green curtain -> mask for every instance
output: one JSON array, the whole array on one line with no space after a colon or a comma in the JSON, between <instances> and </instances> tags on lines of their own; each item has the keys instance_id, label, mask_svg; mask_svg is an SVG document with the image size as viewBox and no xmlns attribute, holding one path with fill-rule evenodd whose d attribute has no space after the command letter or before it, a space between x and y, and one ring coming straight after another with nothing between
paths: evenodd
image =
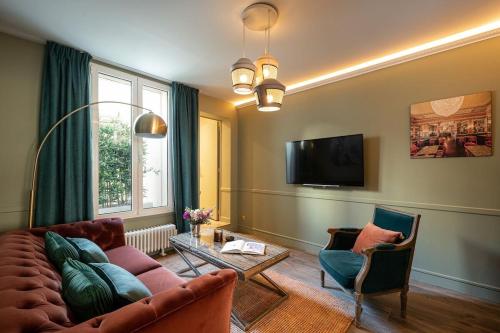
<instances>
[{"instance_id":1,"label":"green curtain","mask_svg":"<svg viewBox=\"0 0 500 333\"><path fill-rule=\"evenodd\" d=\"M198 100L198 90L173 81L172 86L172 110L168 124L172 150L172 164L173 194L176 226L179 233L189 231L189 224L182 219L183 210L187 207L194 208L199 208L199 187L198 164L199 119Z\"/></svg>"},{"instance_id":2,"label":"green curtain","mask_svg":"<svg viewBox=\"0 0 500 333\"><path fill-rule=\"evenodd\" d=\"M69 118L52 133L42 150L40 155L37 196L35 214L35 226L44 226L82 220L88 220L93 218L92 192L92 142L90 109L80 111ZM89 68L91 57L88 53L77 50L52 42L48 42L45 49L45 61L43 71L41 103L39 118L39 140L41 140L55 122L74 109L90 102L90 72Z\"/></svg>"}]
</instances>

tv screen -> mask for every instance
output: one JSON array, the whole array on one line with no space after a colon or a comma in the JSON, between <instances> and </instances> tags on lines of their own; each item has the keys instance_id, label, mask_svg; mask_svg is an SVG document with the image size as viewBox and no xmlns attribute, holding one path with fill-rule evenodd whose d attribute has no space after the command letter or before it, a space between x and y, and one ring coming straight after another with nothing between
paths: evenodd
<instances>
[{"instance_id":1,"label":"tv screen","mask_svg":"<svg viewBox=\"0 0 500 333\"><path fill-rule=\"evenodd\" d=\"M339 186L364 186L363 134L352 135L318 139L286 142L286 176L288 184Z\"/></svg>"}]
</instances>

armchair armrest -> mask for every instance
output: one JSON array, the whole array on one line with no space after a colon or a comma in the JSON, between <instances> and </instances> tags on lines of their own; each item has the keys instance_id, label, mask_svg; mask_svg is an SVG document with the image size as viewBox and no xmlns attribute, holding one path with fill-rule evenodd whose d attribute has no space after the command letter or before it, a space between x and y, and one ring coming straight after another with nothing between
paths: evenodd
<instances>
[{"instance_id":1,"label":"armchair armrest","mask_svg":"<svg viewBox=\"0 0 500 333\"><path fill-rule=\"evenodd\" d=\"M47 231L52 231L57 233L64 237L75 237L86 238L94 242L105 251L121 246L125 246L125 234L123 222L122 218L107 218L105 219L97 219L93 221L83 221L65 224L59 224L47 227L40 227L27 230L32 234L39 237L43 237Z\"/></svg>"},{"instance_id":2,"label":"armchair armrest","mask_svg":"<svg viewBox=\"0 0 500 333\"><path fill-rule=\"evenodd\" d=\"M392 290L402 289L407 287L410 272L413 253L414 242L404 242L400 244L392 244L384 243L378 244L374 247L363 250L362 254L365 258L363 265L355 281L355 291L361 293L373 293Z\"/></svg>"},{"instance_id":3,"label":"armchair armrest","mask_svg":"<svg viewBox=\"0 0 500 333\"><path fill-rule=\"evenodd\" d=\"M328 244L323 248L326 250L348 250L352 249L358 236L362 229L352 228L330 228L326 231L330 234L330 239Z\"/></svg>"},{"instance_id":4,"label":"armchair armrest","mask_svg":"<svg viewBox=\"0 0 500 333\"><path fill-rule=\"evenodd\" d=\"M72 327L65 331L69 333L103 333L126 332L196 332L217 333L229 333L233 291L236 284L237 276L235 270L225 269L201 276L182 285L151 296L107 314L96 317Z\"/></svg>"}]
</instances>

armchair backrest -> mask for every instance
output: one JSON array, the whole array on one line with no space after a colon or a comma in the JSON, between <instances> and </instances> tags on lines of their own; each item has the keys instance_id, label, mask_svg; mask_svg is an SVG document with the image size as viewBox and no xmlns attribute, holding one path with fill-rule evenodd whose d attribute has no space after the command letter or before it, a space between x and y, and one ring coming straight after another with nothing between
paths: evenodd
<instances>
[{"instance_id":1,"label":"armchair backrest","mask_svg":"<svg viewBox=\"0 0 500 333\"><path fill-rule=\"evenodd\" d=\"M375 209L373 219L373 223L379 227L387 230L398 231L403 233L405 240L410 238L414 238L417 230L418 215L399 211L386 208L387 207L376 206Z\"/></svg>"}]
</instances>

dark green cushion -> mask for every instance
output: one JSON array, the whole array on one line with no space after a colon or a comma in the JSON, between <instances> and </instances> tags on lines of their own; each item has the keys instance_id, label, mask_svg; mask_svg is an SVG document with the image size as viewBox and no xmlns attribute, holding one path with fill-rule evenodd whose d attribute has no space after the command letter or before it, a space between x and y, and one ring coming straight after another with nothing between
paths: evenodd
<instances>
[{"instance_id":1,"label":"dark green cushion","mask_svg":"<svg viewBox=\"0 0 500 333\"><path fill-rule=\"evenodd\" d=\"M364 260L362 255L359 255L349 250L321 250L319 254L319 259L320 263L326 272L330 274L339 284L348 289L353 289L355 279L361 268Z\"/></svg>"},{"instance_id":2,"label":"dark green cushion","mask_svg":"<svg viewBox=\"0 0 500 333\"><path fill-rule=\"evenodd\" d=\"M116 265L109 263L92 263L90 265L99 276L108 283L108 285L113 293L115 305L119 307L125 305L135 302L141 299L152 295L148 288L138 279L128 271Z\"/></svg>"},{"instance_id":3,"label":"dark green cushion","mask_svg":"<svg viewBox=\"0 0 500 333\"><path fill-rule=\"evenodd\" d=\"M45 233L45 250L47 255L50 260L56 267L61 272L64 263L67 258L70 258L78 260L79 259L79 255L76 249L65 238L54 232L49 231Z\"/></svg>"},{"instance_id":4,"label":"dark green cushion","mask_svg":"<svg viewBox=\"0 0 500 333\"><path fill-rule=\"evenodd\" d=\"M80 261L87 263L110 263L106 255L97 244L87 239L83 238L69 238L69 237L65 239L67 239L74 247L78 252L80 257Z\"/></svg>"},{"instance_id":5,"label":"dark green cushion","mask_svg":"<svg viewBox=\"0 0 500 333\"><path fill-rule=\"evenodd\" d=\"M114 310L112 291L106 282L89 266L79 261L68 258L63 266L62 275L62 293L64 298L72 311L79 321L83 321Z\"/></svg>"}]
</instances>

